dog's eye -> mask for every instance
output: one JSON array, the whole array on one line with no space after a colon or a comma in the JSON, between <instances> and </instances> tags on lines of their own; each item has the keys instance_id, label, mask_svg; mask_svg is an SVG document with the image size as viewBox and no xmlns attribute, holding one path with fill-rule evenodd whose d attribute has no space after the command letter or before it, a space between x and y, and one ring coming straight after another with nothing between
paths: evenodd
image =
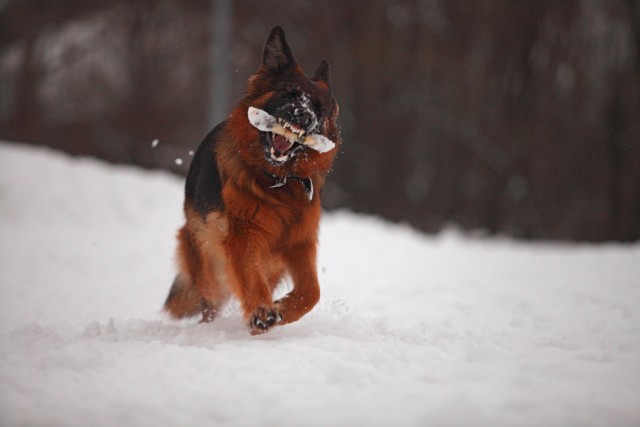
<instances>
[{"instance_id":1,"label":"dog's eye","mask_svg":"<svg viewBox=\"0 0 640 427\"><path fill-rule=\"evenodd\" d=\"M302 92L300 89L296 88L291 88L287 90L288 93L292 98L301 96Z\"/></svg>"},{"instance_id":2,"label":"dog's eye","mask_svg":"<svg viewBox=\"0 0 640 427\"><path fill-rule=\"evenodd\" d=\"M289 84L283 84L280 89L280 92L283 96L292 97L300 96L301 92L302 93L300 89L296 86Z\"/></svg>"}]
</instances>

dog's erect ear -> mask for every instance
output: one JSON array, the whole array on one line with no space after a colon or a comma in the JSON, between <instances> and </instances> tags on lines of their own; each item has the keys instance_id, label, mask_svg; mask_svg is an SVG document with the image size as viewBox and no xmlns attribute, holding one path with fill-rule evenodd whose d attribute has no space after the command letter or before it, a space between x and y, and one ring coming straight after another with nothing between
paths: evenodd
<instances>
[{"instance_id":1,"label":"dog's erect ear","mask_svg":"<svg viewBox=\"0 0 640 427\"><path fill-rule=\"evenodd\" d=\"M331 88L331 78L329 66L328 62L325 60L321 60L320 64L315 72L314 77L311 79L314 81L320 81L325 83L330 90Z\"/></svg>"},{"instance_id":2,"label":"dog's erect ear","mask_svg":"<svg viewBox=\"0 0 640 427\"><path fill-rule=\"evenodd\" d=\"M263 64L268 70L275 71L280 71L286 68L295 62L290 49L285 38L284 32L280 26L275 26L271 31L264 48L263 55Z\"/></svg>"}]
</instances>

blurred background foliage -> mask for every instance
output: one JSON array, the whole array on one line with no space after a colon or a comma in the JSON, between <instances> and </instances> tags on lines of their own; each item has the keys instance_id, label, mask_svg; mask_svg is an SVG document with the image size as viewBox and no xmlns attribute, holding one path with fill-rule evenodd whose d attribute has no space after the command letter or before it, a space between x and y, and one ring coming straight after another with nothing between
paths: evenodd
<instances>
[{"instance_id":1,"label":"blurred background foliage","mask_svg":"<svg viewBox=\"0 0 640 427\"><path fill-rule=\"evenodd\" d=\"M326 207L373 213L432 232L452 223L467 229L526 238L634 241L640 237L640 1L631 0L342 1L118 0L84 1L59 0L0 1L0 135L2 139L49 145L71 153L186 174L190 152L243 94L247 78L257 69L266 35L273 25L282 25L298 62L311 74L323 57L331 63L335 95L341 107L340 122L344 144L323 196Z\"/></svg>"}]
</instances>

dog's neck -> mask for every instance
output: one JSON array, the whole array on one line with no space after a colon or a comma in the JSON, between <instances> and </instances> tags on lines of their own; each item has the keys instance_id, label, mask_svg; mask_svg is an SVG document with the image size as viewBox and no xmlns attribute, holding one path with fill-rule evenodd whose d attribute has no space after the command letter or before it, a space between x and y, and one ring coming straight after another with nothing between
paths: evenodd
<instances>
[{"instance_id":1,"label":"dog's neck","mask_svg":"<svg viewBox=\"0 0 640 427\"><path fill-rule=\"evenodd\" d=\"M273 174L263 170L263 174L273 179L275 183L268 188L278 188L286 185L289 180L295 180L300 182L304 189L307 197L310 202L313 198L314 192L313 182L310 177L301 177L289 174L288 175L280 176Z\"/></svg>"}]
</instances>

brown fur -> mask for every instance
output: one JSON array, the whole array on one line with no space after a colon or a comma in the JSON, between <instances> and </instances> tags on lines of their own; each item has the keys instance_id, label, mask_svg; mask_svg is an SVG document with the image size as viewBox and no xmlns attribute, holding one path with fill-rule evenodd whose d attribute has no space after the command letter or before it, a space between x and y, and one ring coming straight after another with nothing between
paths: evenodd
<instances>
[{"instance_id":1,"label":"brown fur","mask_svg":"<svg viewBox=\"0 0 640 427\"><path fill-rule=\"evenodd\" d=\"M269 69L265 47L265 58L259 70L250 80L246 96L233 111L219 133L214 154L222 184L223 209L209 211L205 216L198 212L193 201L187 198L184 205L186 224L178 233L178 260L179 272L164 307L173 317L180 318L202 313L202 322L212 321L222 305L233 295L239 300L252 333L264 333L273 325L294 322L313 308L320 298L316 267L316 250L321 209L320 192L339 147L340 140L336 122L339 107L331 97L329 78L309 79L295 62L281 74ZM275 166L266 161L258 130L249 123L246 112L249 106L260 108L272 98L283 81L297 85L324 105L326 114L322 117L322 133L339 146L324 155L307 148L302 153L281 166ZM270 188L274 179L265 173L281 176L285 174L311 178L315 190L313 200L308 200L303 186L293 180L279 188ZM285 275L289 275L294 285L293 290L281 299L273 301L272 292Z\"/></svg>"}]
</instances>

